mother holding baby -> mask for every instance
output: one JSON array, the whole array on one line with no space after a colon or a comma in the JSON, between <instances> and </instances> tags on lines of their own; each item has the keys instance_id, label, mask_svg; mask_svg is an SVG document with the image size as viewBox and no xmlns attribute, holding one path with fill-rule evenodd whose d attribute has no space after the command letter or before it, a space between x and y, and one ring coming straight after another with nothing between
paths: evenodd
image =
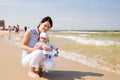
<instances>
[{"instance_id":1,"label":"mother holding baby","mask_svg":"<svg viewBox=\"0 0 120 80\"><path fill-rule=\"evenodd\" d=\"M55 67L55 62L53 60L49 59L42 58L44 57L44 55L41 51L43 48L44 47L38 46L36 46L37 41L38 43L40 33L42 32L46 32L50 30L50 28L52 28L53 23L51 17L47 16L48 17L43 18L41 22L39 24L37 28L38 29L31 29L26 31L23 38L21 43L21 47L23 51L22 52L22 62L23 66L28 67L29 69L28 75L33 78L38 78L40 74L40 76L41 76L43 69L48 68L46 69L51 69ZM51 47L47 46L44 46L45 51L46 50L51 50ZM38 69L38 74L34 71L37 69Z\"/></svg>"}]
</instances>

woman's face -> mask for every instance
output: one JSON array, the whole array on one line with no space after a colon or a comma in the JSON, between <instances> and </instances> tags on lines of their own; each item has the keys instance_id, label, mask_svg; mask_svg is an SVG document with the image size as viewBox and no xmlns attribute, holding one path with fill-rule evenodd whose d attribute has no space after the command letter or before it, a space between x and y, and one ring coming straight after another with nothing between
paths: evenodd
<instances>
[{"instance_id":1,"label":"woman's face","mask_svg":"<svg viewBox=\"0 0 120 80\"><path fill-rule=\"evenodd\" d=\"M40 23L39 31L42 32L46 32L51 28L51 24L47 21L43 23Z\"/></svg>"}]
</instances>

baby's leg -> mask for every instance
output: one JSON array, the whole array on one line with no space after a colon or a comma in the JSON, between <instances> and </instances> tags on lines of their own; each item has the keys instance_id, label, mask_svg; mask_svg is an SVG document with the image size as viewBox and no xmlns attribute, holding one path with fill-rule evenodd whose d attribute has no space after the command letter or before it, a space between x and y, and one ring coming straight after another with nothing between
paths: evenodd
<instances>
[{"instance_id":1,"label":"baby's leg","mask_svg":"<svg viewBox=\"0 0 120 80\"><path fill-rule=\"evenodd\" d=\"M51 59L48 58L44 59L41 63L42 66L43 64L42 68L46 71L47 71L54 68L55 66L55 62Z\"/></svg>"}]
</instances>

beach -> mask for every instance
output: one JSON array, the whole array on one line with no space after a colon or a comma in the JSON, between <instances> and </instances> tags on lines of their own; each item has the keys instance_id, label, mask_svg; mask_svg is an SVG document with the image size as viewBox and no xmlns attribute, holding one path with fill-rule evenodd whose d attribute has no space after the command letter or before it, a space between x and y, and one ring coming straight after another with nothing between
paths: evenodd
<instances>
[{"instance_id":1,"label":"beach","mask_svg":"<svg viewBox=\"0 0 120 80\"><path fill-rule=\"evenodd\" d=\"M120 74L115 74L117 73L107 71L92 67L89 66L78 62L73 60L68 59L64 57L60 56L56 58L55 57L56 67L48 73L43 73L42 77L35 80L119 80L120 78ZM21 63L21 51L19 42L19 38L12 37L17 35L13 33L10 36L9 33L6 31L0 31L0 61L1 65L0 70L0 80L8 80L6 79L15 80L34 80L28 76L27 73L28 73L28 69L23 67ZM55 44L59 46L61 46L57 44L63 43L61 42L69 42L67 41L63 40L59 43L58 41L58 43L56 42ZM10 39L12 38L16 39L16 43L14 44L12 43L13 39ZM6 35L8 40L6 40L5 41ZM22 38L21 34L24 34L22 33L19 34ZM60 51L61 52L62 52L61 48ZM54 40L51 41L54 42ZM54 39L53 37L52 39ZM17 42L18 40L18 44Z\"/></svg>"}]
</instances>

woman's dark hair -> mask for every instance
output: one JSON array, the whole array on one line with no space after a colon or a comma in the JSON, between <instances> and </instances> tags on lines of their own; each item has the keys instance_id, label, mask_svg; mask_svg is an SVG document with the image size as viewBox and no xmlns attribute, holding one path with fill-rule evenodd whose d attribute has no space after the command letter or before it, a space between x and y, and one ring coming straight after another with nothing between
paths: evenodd
<instances>
[{"instance_id":1,"label":"woman's dark hair","mask_svg":"<svg viewBox=\"0 0 120 80\"><path fill-rule=\"evenodd\" d=\"M53 23L51 17L47 16L45 17L44 17L40 23L43 23L47 21L51 24L51 28L53 25ZM40 24L36 27L39 28Z\"/></svg>"}]
</instances>

